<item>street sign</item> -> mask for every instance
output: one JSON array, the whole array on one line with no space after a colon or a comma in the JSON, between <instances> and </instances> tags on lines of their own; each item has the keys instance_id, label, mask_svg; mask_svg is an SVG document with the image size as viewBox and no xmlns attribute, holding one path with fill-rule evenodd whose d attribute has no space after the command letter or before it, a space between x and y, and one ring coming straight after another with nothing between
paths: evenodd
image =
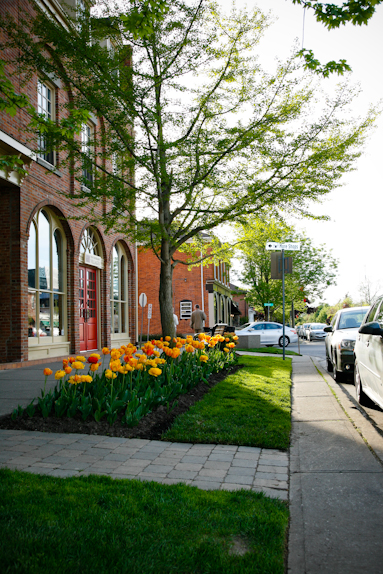
<instances>
[{"instance_id":1,"label":"street sign","mask_svg":"<svg viewBox=\"0 0 383 574\"><path fill-rule=\"evenodd\" d=\"M272 307L273 305L273 303L265 303L264 306L267 307Z\"/></svg>"},{"instance_id":2,"label":"street sign","mask_svg":"<svg viewBox=\"0 0 383 574\"><path fill-rule=\"evenodd\" d=\"M139 297L139 303L141 307L145 307L147 303L147 297L145 293L141 293Z\"/></svg>"},{"instance_id":3,"label":"street sign","mask_svg":"<svg viewBox=\"0 0 383 574\"><path fill-rule=\"evenodd\" d=\"M282 252L278 251L273 251L275 252L271 252L271 279L282 279ZM284 274L292 274L292 264L293 260L292 257L284 257Z\"/></svg>"},{"instance_id":4,"label":"street sign","mask_svg":"<svg viewBox=\"0 0 383 574\"><path fill-rule=\"evenodd\" d=\"M152 317L152 304L148 304L148 319L151 319Z\"/></svg>"},{"instance_id":5,"label":"street sign","mask_svg":"<svg viewBox=\"0 0 383 574\"><path fill-rule=\"evenodd\" d=\"M288 242L284 243L268 242L266 244L266 250L282 250L295 251L299 251L300 249L300 243L292 243Z\"/></svg>"}]
</instances>

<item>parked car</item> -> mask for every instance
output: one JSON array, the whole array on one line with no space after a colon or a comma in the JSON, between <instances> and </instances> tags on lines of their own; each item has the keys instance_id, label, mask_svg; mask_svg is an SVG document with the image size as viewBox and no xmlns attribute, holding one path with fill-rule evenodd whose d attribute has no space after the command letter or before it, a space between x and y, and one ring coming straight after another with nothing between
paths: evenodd
<instances>
[{"instance_id":1,"label":"parked car","mask_svg":"<svg viewBox=\"0 0 383 574\"><path fill-rule=\"evenodd\" d=\"M306 323L302 325L301 326L300 332L300 336L302 339L306 339L306 332L310 324L311 323Z\"/></svg>"},{"instance_id":2,"label":"parked car","mask_svg":"<svg viewBox=\"0 0 383 574\"><path fill-rule=\"evenodd\" d=\"M262 345L271 346L278 344L282 347L283 345L283 325L275 322L254 322L250 323L246 323L242 328L236 328L235 334L240 337L245 335L254 334L260 335ZM298 337L295 329L285 326L285 346L289 345L292 342L297 342Z\"/></svg>"},{"instance_id":3,"label":"parked car","mask_svg":"<svg viewBox=\"0 0 383 574\"><path fill-rule=\"evenodd\" d=\"M361 404L365 404L366 400L366 395L374 402L383 409L383 296L380 296L371 307L369 311L366 315L357 333L354 351L355 364L354 375L355 388L357 401Z\"/></svg>"},{"instance_id":4,"label":"parked car","mask_svg":"<svg viewBox=\"0 0 383 574\"><path fill-rule=\"evenodd\" d=\"M352 373L354 369L354 348L358 330L369 308L370 307L356 307L341 309L335 315L330 326L323 328L327 335L325 341L325 348L327 364L327 370L333 373L334 380L339 382L345 373Z\"/></svg>"},{"instance_id":5,"label":"parked car","mask_svg":"<svg viewBox=\"0 0 383 574\"><path fill-rule=\"evenodd\" d=\"M324 330L324 328L328 326L326 324L316 323L311 323L307 329L306 332L306 337L308 341L319 340L324 340L327 334Z\"/></svg>"}]
</instances>

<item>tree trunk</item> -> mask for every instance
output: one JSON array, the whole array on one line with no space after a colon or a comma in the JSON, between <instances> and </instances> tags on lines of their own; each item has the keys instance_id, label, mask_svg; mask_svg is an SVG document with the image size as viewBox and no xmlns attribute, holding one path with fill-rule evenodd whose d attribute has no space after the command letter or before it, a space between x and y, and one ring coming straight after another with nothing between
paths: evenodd
<instances>
[{"instance_id":1,"label":"tree trunk","mask_svg":"<svg viewBox=\"0 0 383 574\"><path fill-rule=\"evenodd\" d=\"M162 331L162 336L168 336L175 337L176 333L173 317L173 298L172 279L173 271L171 257L170 255L169 242L163 239L161 247L161 256L162 260L161 265L160 279L159 300Z\"/></svg>"}]
</instances>

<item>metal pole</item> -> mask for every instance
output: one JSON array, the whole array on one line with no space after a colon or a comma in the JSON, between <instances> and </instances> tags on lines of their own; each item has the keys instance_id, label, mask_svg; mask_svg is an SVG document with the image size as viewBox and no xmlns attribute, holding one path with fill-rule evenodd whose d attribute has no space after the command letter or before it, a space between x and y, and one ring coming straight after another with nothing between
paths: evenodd
<instances>
[{"instance_id":1,"label":"metal pole","mask_svg":"<svg viewBox=\"0 0 383 574\"><path fill-rule=\"evenodd\" d=\"M282 249L282 280L283 300L283 360L285 360L285 279L284 258L284 249Z\"/></svg>"},{"instance_id":2,"label":"metal pole","mask_svg":"<svg viewBox=\"0 0 383 574\"><path fill-rule=\"evenodd\" d=\"M142 318L141 325L140 342L140 348L142 345L142 341L143 329L144 313L144 307L142 307Z\"/></svg>"}]
</instances>

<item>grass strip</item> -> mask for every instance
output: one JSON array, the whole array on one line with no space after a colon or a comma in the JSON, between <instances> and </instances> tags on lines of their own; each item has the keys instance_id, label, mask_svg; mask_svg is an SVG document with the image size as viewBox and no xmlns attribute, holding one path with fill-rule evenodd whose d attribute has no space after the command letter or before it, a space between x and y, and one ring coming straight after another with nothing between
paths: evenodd
<instances>
[{"instance_id":1,"label":"grass strip","mask_svg":"<svg viewBox=\"0 0 383 574\"><path fill-rule=\"evenodd\" d=\"M268 498L262 494L243 490L235 492L206 491L180 484L167 486L152 482L142 482L134 480L116 480L103 476L74 477L65 479L0 469L0 529L1 533L0 560L2 573L50 574L54 572L92 574L96 573L163 574L217 574L282 574L284 570L284 548L288 517L287 505L280 501Z\"/></svg>"},{"instance_id":2,"label":"grass strip","mask_svg":"<svg viewBox=\"0 0 383 574\"><path fill-rule=\"evenodd\" d=\"M282 449L288 449L291 424L291 399L290 395L291 379L291 359L284 361L271 357L240 356L239 361L244 367L218 384L187 412L177 418L171 429L162 436L163 440L197 443L212 443Z\"/></svg>"},{"instance_id":3,"label":"grass strip","mask_svg":"<svg viewBox=\"0 0 383 574\"><path fill-rule=\"evenodd\" d=\"M283 349L279 348L273 348L271 347L267 348L261 347L263 348L258 348L246 349L237 347L236 350L237 351L255 352L259 353L270 354L275 354L282 355L283 353ZM285 354L288 355L297 356L301 356L300 354L293 351L285 350Z\"/></svg>"}]
</instances>

